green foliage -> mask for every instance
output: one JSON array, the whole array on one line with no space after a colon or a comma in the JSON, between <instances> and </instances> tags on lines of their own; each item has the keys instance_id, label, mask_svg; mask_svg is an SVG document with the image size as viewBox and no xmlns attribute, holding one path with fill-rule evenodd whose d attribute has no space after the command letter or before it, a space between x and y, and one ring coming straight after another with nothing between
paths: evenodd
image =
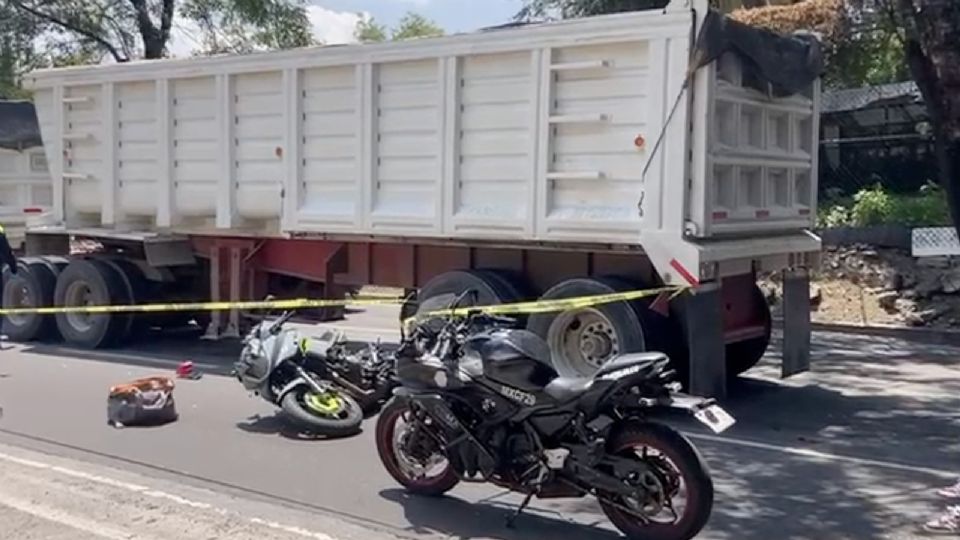
<instances>
[{"instance_id":1,"label":"green foliage","mask_svg":"<svg viewBox=\"0 0 960 540\"><path fill-rule=\"evenodd\" d=\"M195 22L200 30L198 54L246 53L255 51L297 48L315 44L303 0L183 0L181 11L183 16Z\"/></svg>"},{"instance_id":2,"label":"green foliage","mask_svg":"<svg viewBox=\"0 0 960 540\"><path fill-rule=\"evenodd\" d=\"M445 31L433 21L419 14L408 12L400 21L397 27L393 30L391 40L401 40L418 38L437 37L444 35Z\"/></svg>"},{"instance_id":3,"label":"green foliage","mask_svg":"<svg viewBox=\"0 0 960 540\"><path fill-rule=\"evenodd\" d=\"M26 41L28 45L21 53L39 56L45 59L44 66L96 62L108 55L120 62L136 58L160 58L166 55L175 15L179 14L195 23L201 34L193 37L200 43L198 53L248 52L256 50L283 49L314 44L311 25L306 12L306 0L0 0L0 18L5 36L9 20L23 20L39 30L33 35L45 38Z\"/></svg>"},{"instance_id":4,"label":"green foliage","mask_svg":"<svg viewBox=\"0 0 960 540\"><path fill-rule=\"evenodd\" d=\"M8 0L0 0L0 99L29 99L32 95L21 87L21 78L25 73L40 68L98 62L103 54L97 53L97 47L85 38L68 35L53 24L19 8L17 4ZM49 4L55 0L47 0Z\"/></svg>"},{"instance_id":5,"label":"green foliage","mask_svg":"<svg viewBox=\"0 0 960 540\"><path fill-rule=\"evenodd\" d=\"M909 80L909 71L905 58L904 48L896 27L889 18L877 12L863 10L860 14L861 22L847 31L845 39L837 41L828 51L826 71L824 78L825 85L834 88L850 88Z\"/></svg>"},{"instance_id":6,"label":"green foliage","mask_svg":"<svg viewBox=\"0 0 960 540\"><path fill-rule=\"evenodd\" d=\"M893 213L894 204L892 196L880 186L875 187L861 190L854 195L854 202L851 212L851 217L855 225L862 226L878 225L888 222Z\"/></svg>"},{"instance_id":7,"label":"green foliage","mask_svg":"<svg viewBox=\"0 0 960 540\"><path fill-rule=\"evenodd\" d=\"M393 41L420 38L439 37L445 34L444 30L433 21L417 13L408 12L390 32L389 40ZM387 41L388 37L386 27L372 19L361 19L357 24L354 33L358 41L365 43L377 43Z\"/></svg>"},{"instance_id":8,"label":"green foliage","mask_svg":"<svg viewBox=\"0 0 960 540\"><path fill-rule=\"evenodd\" d=\"M522 9L515 17L520 20L533 20L547 18L574 18L605 14L651 9L662 9L670 0L524 0Z\"/></svg>"},{"instance_id":9,"label":"green foliage","mask_svg":"<svg viewBox=\"0 0 960 540\"><path fill-rule=\"evenodd\" d=\"M945 226L951 223L947 201L943 192L936 184L927 184L915 195L891 194L879 185L860 190L851 200L835 201L822 207L818 215L817 226L821 228L828 228L848 226L867 226L891 224L898 224L910 227L933 226Z\"/></svg>"},{"instance_id":10,"label":"green foliage","mask_svg":"<svg viewBox=\"0 0 960 540\"><path fill-rule=\"evenodd\" d=\"M387 30L385 26L376 22L374 18L362 19L358 22L354 32L355 38L362 43L375 43L384 42L388 40Z\"/></svg>"},{"instance_id":11,"label":"green foliage","mask_svg":"<svg viewBox=\"0 0 960 540\"><path fill-rule=\"evenodd\" d=\"M836 228L852 225L852 220L850 211L848 207L842 204L834 204L820 208L817 218L817 227L822 229L829 228Z\"/></svg>"}]
</instances>

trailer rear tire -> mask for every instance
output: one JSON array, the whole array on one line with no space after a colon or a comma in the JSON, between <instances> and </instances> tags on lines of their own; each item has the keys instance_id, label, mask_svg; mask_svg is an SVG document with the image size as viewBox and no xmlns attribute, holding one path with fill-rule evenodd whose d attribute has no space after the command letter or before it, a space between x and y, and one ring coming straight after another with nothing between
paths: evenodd
<instances>
[{"instance_id":1,"label":"trailer rear tire","mask_svg":"<svg viewBox=\"0 0 960 540\"><path fill-rule=\"evenodd\" d=\"M118 305L129 305L136 304L145 294L142 274L134 264L124 259L98 258L97 262L106 266L120 286L121 296L113 298L111 304ZM125 340L146 330L148 322L143 314L129 313L117 313L112 316L117 320L118 328L114 340L118 343Z\"/></svg>"},{"instance_id":2,"label":"trailer rear tire","mask_svg":"<svg viewBox=\"0 0 960 540\"><path fill-rule=\"evenodd\" d=\"M58 278L54 296L55 304L59 306L111 305L127 296L122 280L117 271L102 262L91 259L75 259L70 262ZM56 315L57 327L67 344L89 349L109 347L117 342L126 326L126 320L122 317L109 313L96 314L76 313L61 313Z\"/></svg>"},{"instance_id":3,"label":"trailer rear tire","mask_svg":"<svg viewBox=\"0 0 960 540\"><path fill-rule=\"evenodd\" d=\"M772 318L769 305L760 288L754 284L750 300L754 303L753 308L759 313L764 329L764 334L760 336L743 341L727 344L725 350L728 376L735 377L753 368L763 357L770 344L772 325Z\"/></svg>"},{"instance_id":4,"label":"trailer rear tire","mask_svg":"<svg viewBox=\"0 0 960 540\"><path fill-rule=\"evenodd\" d=\"M3 269L3 308L32 307L52 306L56 279L56 275L42 260L30 257L19 259L17 275L10 274L9 269ZM12 341L23 342L55 338L57 330L52 316L39 314L5 315L2 322L3 333Z\"/></svg>"},{"instance_id":5,"label":"trailer rear tire","mask_svg":"<svg viewBox=\"0 0 960 540\"><path fill-rule=\"evenodd\" d=\"M401 310L401 319L449 306L457 296L468 290L474 290L478 293L475 302L468 298L463 305L494 305L522 300L522 285L512 282L507 275L495 270L459 270L444 273L432 278L418 293L416 302L407 302Z\"/></svg>"},{"instance_id":6,"label":"trailer rear tire","mask_svg":"<svg viewBox=\"0 0 960 540\"><path fill-rule=\"evenodd\" d=\"M557 313L532 314L528 320L527 329L544 338L550 347L553 366L562 377L589 377L606 361L620 354L646 351L646 341L641 317L630 302L618 302L569 310ZM610 278L575 278L557 284L541 295L541 301L616 293L630 288L622 281Z\"/></svg>"}]
</instances>

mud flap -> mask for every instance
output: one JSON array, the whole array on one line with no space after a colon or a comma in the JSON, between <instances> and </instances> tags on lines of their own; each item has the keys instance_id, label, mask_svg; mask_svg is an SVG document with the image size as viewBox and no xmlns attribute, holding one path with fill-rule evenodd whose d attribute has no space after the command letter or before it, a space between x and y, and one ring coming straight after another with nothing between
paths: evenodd
<instances>
[{"instance_id":1,"label":"mud flap","mask_svg":"<svg viewBox=\"0 0 960 540\"><path fill-rule=\"evenodd\" d=\"M781 377L786 378L810 370L811 326L809 288L809 273L805 270L784 271L783 280L783 344Z\"/></svg>"},{"instance_id":2,"label":"mud flap","mask_svg":"<svg viewBox=\"0 0 960 540\"><path fill-rule=\"evenodd\" d=\"M723 317L721 291L718 283L705 283L681 297L680 301L685 303L682 310L681 322L689 353L689 378L687 387L691 395L724 399L727 392L727 380L725 350L722 323Z\"/></svg>"}]
</instances>

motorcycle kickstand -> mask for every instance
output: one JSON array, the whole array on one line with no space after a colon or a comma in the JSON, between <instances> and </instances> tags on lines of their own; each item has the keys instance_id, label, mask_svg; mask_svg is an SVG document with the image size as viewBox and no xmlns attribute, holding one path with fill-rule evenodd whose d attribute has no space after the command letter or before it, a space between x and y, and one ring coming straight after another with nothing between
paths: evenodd
<instances>
[{"instance_id":1,"label":"motorcycle kickstand","mask_svg":"<svg viewBox=\"0 0 960 540\"><path fill-rule=\"evenodd\" d=\"M507 517L506 522L506 527L509 529L514 529L516 521L526 508L529 504L534 494L533 492L528 492L525 496L521 504L511 515Z\"/></svg>"}]
</instances>

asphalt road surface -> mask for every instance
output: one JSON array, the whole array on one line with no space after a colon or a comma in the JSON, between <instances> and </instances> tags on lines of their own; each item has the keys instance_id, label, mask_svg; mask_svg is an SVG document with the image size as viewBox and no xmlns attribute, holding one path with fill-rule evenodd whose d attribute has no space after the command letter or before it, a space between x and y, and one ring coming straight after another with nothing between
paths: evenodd
<instances>
[{"instance_id":1,"label":"asphalt road surface","mask_svg":"<svg viewBox=\"0 0 960 540\"><path fill-rule=\"evenodd\" d=\"M503 525L520 498L491 486L462 484L441 500L407 497L381 468L373 442L373 421L367 420L363 434L343 440L309 440L290 432L271 405L250 396L227 374L238 344L167 338L108 353L83 353L54 346L2 344L0 366L0 538L92 538L311 538L330 540L391 537L529 540L562 536L590 540L619 538L590 499L536 501L513 530ZM775 354L732 389L735 396L725 403L739 423L720 437L691 424L682 426L702 451L713 471L717 492L713 516L702 539L849 539L921 537L917 524L942 508L931 489L952 480L958 454L959 349L911 344L883 338L816 334L813 372L780 382ZM175 394L181 420L165 427L113 429L106 425L105 398L110 385L141 376L170 373L180 360L194 360L206 374L198 381L179 381ZM396 313L389 307L351 314L340 326L355 340L396 339Z\"/></svg>"}]
</instances>

